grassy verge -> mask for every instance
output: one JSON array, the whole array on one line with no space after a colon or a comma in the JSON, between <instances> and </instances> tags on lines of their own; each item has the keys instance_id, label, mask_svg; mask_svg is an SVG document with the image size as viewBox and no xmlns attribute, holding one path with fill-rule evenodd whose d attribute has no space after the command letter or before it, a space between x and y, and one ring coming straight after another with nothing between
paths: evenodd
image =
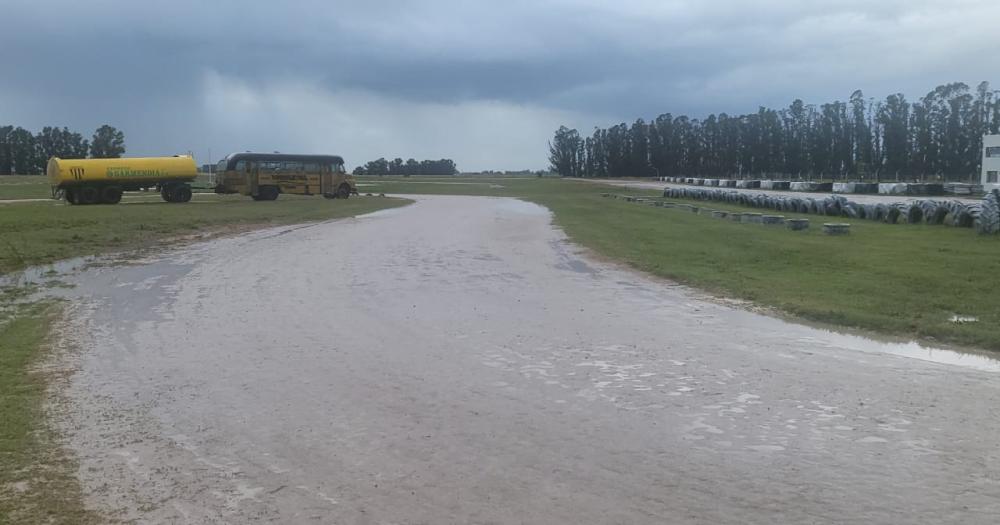
<instances>
[{"instance_id":1,"label":"grassy verge","mask_svg":"<svg viewBox=\"0 0 1000 525\"><path fill-rule=\"evenodd\" d=\"M300 197L285 195L273 202L255 202L245 196L211 196L185 204L171 204L160 201L159 197L116 205L73 206L50 203L31 203L0 205L0 274L33 265L43 264L67 258L155 245L171 237L243 225L263 226L305 222L352 216L406 204L406 200L371 197L331 200L315 197Z\"/></svg>"},{"instance_id":2,"label":"grassy verge","mask_svg":"<svg viewBox=\"0 0 1000 525\"><path fill-rule=\"evenodd\" d=\"M98 519L83 507L81 492L75 476L75 464L63 454L45 420L42 408L46 382L41 372L34 369L43 357L42 347L57 306L50 303L12 304L10 296L18 293L16 289L3 289L0 299L6 306L0 315L0 393L0 502L0 523L97 523Z\"/></svg>"},{"instance_id":3,"label":"grassy verge","mask_svg":"<svg viewBox=\"0 0 1000 525\"><path fill-rule=\"evenodd\" d=\"M415 184L403 179L365 178L369 192L517 196L552 209L556 221L575 242L638 269L720 294L750 300L802 318L889 334L1000 350L1000 295L991 283L1000 272L1000 238L978 236L969 229L916 225L890 225L855 220L850 237L829 237L818 231L822 217L807 216L815 226L807 232L729 222L677 209L664 209L602 198L600 192L624 193L624 189L566 180L447 179L490 184L462 185ZM949 320L954 315L978 316L979 322L958 324ZM749 210L735 206L712 203L697 203L714 209ZM658 195L655 191L628 191L632 194Z\"/></svg>"},{"instance_id":4,"label":"grassy verge","mask_svg":"<svg viewBox=\"0 0 1000 525\"><path fill-rule=\"evenodd\" d=\"M16 175L6 176L0 176L0 200L42 198L49 198L51 195L50 188L46 177L34 175L28 176Z\"/></svg>"}]
</instances>

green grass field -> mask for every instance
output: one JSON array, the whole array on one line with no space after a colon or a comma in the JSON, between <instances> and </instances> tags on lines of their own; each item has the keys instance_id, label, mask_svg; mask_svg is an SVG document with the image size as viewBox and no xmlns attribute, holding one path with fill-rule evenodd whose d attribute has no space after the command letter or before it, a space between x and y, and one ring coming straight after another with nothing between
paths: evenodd
<instances>
[{"instance_id":1,"label":"green grass field","mask_svg":"<svg viewBox=\"0 0 1000 525\"><path fill-rule=\"evenodd\" d=\"M352 216L406 204L405 200L374 197L362 197L345 200L285 195L273 202L256 202L247 197L235 195L219 196L197 197L189 204L164 203L157 194L139 198L129 197L119 205L72 206L54 202L7 204L0 204L0 274L68 258L163 244L170 237L201 232L218 231L234 227L262 226L306 222Z\"/></svg>"},{"instance_id":2,"label":"green grass field","mask_svg":"<svg viewBox=\"0 0 1000 525\"><path fill-rule=\"evenodd\" d=\"M34 175L30 176L22 176L18 175L8 176L0 176L0 200L23 199L50 198L51 194L50 186L46 177Z\"/></svg>"},{"instance_id":3,"label":"green grass field","mask_svg":"<svg viewBox=\"0 0 1000 525\"><path fill-rule=\"evenodd\" d=\"M849 237L824 236L819 227L827 218L806 215L814 225L808 232L794 232L778 227L734 223L678 209L664 209L600 197L601 192L626 193L622 188L611 188L581 181L546 179L511 180L472 178L410 181L398 178L363 178L361 190L397 194L450 194L514 196L541 204L553 210L555 221L574 241L598 253L650 273L722 295L748 300L804 319L910 338L1000 350L1000 292L991 284L1000 272L1000 237L981 237L969 229L916 225L892 225L856 220ZM701 207L761 212L736 206L692 201ZM979 322L958 324L949 320L954 315L978 316ZM425 184L434 181L471 182L476 184ZM658 191L632 191L628 194L656 196Z\"/></svg>"}]
</instances>

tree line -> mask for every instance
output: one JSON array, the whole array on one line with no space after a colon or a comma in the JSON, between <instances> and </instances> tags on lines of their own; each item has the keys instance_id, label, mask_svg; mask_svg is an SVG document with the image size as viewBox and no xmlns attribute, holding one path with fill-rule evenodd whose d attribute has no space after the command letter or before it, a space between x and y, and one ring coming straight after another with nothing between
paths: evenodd
<instances>
[{"instance_id":1,"label":"tree line","mask_svg":"<svg viewBox=\"0 0 1000 525\"><path fill-rule=\"evenodd\" d=\"M449 159L415 161L412 157L404 162L400 157L388 162L384 157L376 160L367 162L364 166L358 166L352 173L356 175L402 175L406 176L415 175L453 175L459 173L455 162Z\"/></svg>"},{"instance_id":2,"label":"tree line","mask_svg":"<svg viewBox=\"0 0 1000 525\"><path fill-rule=\"evenodd\" d=\"M85 139L80 133L74 132L65 127L44 127L36 135L21 127L7 126L0 126L0 175L44 173L48 159L54 157L71 159L80 158L118 158L125 152L124 133L109 125L103 125L95 131L90 140Z\"/></svg>"},{"instance_id":3,"label":"tree line","mask_svg":"<svg viewBox=\"0 0 1000 525\"><path fill-rule=\"evenodd\" d=\"M933 178L960 181L978 177L983 134L996 134L1000 125L1000 92L991 90L989 82L981 82L974 91L963 82L941 85L913 103L899 92L881 100L867 99L859 89L846 102L836 101L815 106L797 99L783 109L759 108L757 112L743 115L712 114L702 120L665 113L648 123L639 118L630 126L624 123L604 129L596 128L590 137L582 138L577 130L560 126L549 146L551 168L563 176L592 177L698 176L715 177L806 178L900 180Z\"/></svg>"}]
</instances>

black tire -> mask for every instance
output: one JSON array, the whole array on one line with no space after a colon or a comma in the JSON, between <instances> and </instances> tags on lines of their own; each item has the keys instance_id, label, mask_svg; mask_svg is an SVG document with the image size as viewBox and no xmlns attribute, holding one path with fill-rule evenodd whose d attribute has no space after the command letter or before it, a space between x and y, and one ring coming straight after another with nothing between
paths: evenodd
<instances>
[{"instance_id":1,"label":"black tire","mask_svg":"<svg viewBox=\"0 0 1000 525\"><path fill-rule=\"evenodd\" d=\"M86 205L99 203L100 199L100 192L96 187L90 186L83 186L78 190L77 197L77 203Z\"/></svg>"},{"instance_id":2,"label":"black tire","mask_svg":"<svg viewBox=\"0 0 1000 525\"><path fill-rule=\"evenodd\" d=\"M68 203L72 205L76 205L77 203L76 193L73 188L69 188L65 190L65 198Z\"/></svg>"},{"instance_id":3,"label":"black tire","mask_svg":"<svg viewBox=\"0 0 1000 525\"><path fill-rule=\"evenodd\" d=\"M1000 199L995 192L991 192L984 198L978 219L975 223L976 231L981 234L995 234L1000 233Z\"/></svg>"},{"instance_id":4,"label":"black tire","mask_svg":"<svg viewBox=\"0 0 1000 525\"><path fill-rule=\"evenodd\" d=\"M347 199L351 196L351 189L350 185L345 183L339 186L337 192L337 198Z\"/></svg>"},{"instance_id":5,"label":"black tire","mask_svg":"<svg viewBox=\"0 0 1000 525\"><path fill-rule=\"evenodd\" d=\"M101 203L108 204L117 204L121 201L123 190L117 186L108 186L103 188L102 187L100 199Z\"/></svg>"},{"instance_id":6,"label":"black tire","mask_svg":"<svg viewBox=\"0 0 1000 525\"><path fill-rule=\"evenodd\" d=\"M185 185L181 185L183 186L176 187L173 192L173 202L184 203L189 202L192 197L192 192L191 188Z\"/></svg>"},{"instance_id":7,"label":"black tire","mask_svg":"<svg viewBox=\"0 0 1000 525\"><path fill-rule=\"evenodd\" d=\"M160 190L161 198L166 202L174 202L174 190L173 186L162 186Z\"/></svg>"},{"instance_id":8,"label":"black tire","mask_svg":"<svg viewBox=\"0 0 1000 525\"><path fill-rule=\"evenodd\" d=\"M324 193L323 196L324 198L329 199L333 199L337 198L337 195L336 194L328 193Z\"/></svg>"},{"instance_id":9,"label":"black tire","mask_svg":"<svg viewBox=\"0 0 1000 525\"><path fill-rule=\"evenodd\" d=\"M277 199L280 193L278 187L274 186L261 186L258 190L258 195L253 197L255 200L262 201L273 201Z\"/></svg>"}]
</instances>

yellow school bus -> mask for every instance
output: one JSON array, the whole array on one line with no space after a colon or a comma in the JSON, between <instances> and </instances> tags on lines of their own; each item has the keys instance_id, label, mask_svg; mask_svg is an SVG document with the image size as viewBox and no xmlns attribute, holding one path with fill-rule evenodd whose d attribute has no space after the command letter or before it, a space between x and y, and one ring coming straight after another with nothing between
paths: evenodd
<instances>
[{"instance_id":1,"label":"yellow school bus","mask_svg":"<svg viewBox=\"0 0 1000 525\"><path fill-rule=\"evenodd\" d=\"M327 198L347 198L352 194L357 194L355 178L346 173L343 158L333 155L308 155L273 153L233 153L222 160L216 166L216 193L237 193L250 196L255 200L268 201L277 199L280 194L321 195Z\"/></svg>"}]
</instances>

